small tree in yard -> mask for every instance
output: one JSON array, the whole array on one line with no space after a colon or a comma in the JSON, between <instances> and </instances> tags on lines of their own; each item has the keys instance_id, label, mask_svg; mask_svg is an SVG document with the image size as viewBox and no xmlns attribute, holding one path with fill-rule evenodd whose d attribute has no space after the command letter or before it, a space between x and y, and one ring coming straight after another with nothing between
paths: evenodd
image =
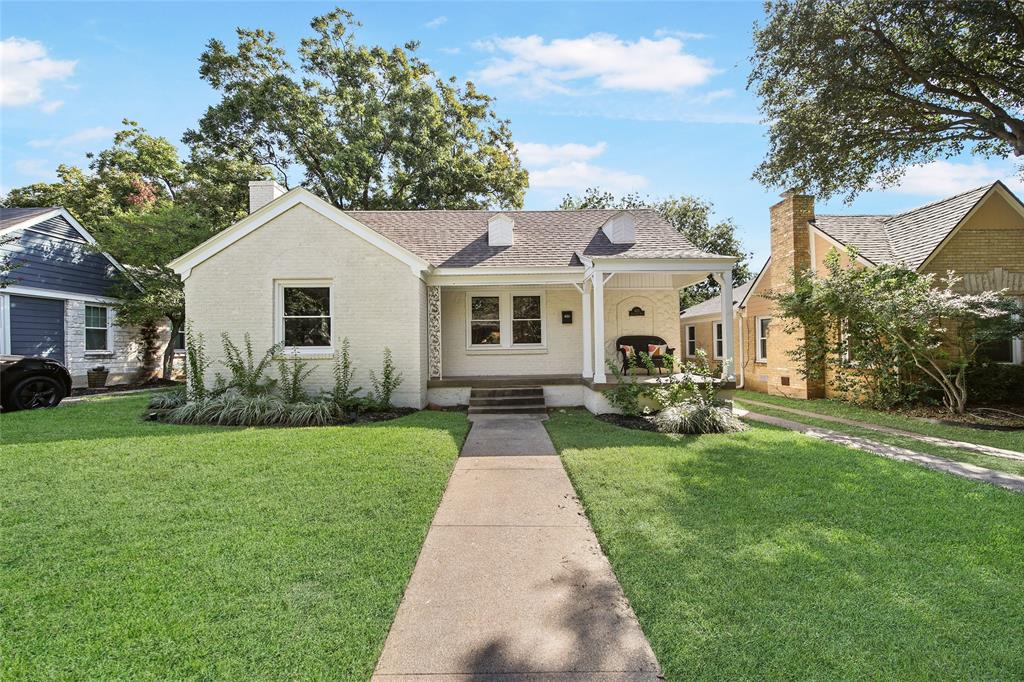
<instances>
[{"instance_id":1,"label":"small tree in yard","mask_svg":"<svg viewBox=\"0 0 1024 682\"><path fill-rule=\"evenodd\" d=\"M768 293L778 306L790 332L803 328L804 335L791 355L802 363L804 376L820 381L831 368L833 385L850 399L866 401L877 407L888 407L916 396L916 387L911 375L916 374L941 390L947 410L959 414L965 411L968 394L966 374L984 343L1021 334L1021 305L1000 292L962 293L955 289L961 280L950 272L938 282L933 274L922 275L902 265L883 265L864 269L853 264L857 253L850 249L850 264L844 267L835 249L826 258L826 276L805 272L793 272L792 291Z\"/></svg>"}]
</instances>

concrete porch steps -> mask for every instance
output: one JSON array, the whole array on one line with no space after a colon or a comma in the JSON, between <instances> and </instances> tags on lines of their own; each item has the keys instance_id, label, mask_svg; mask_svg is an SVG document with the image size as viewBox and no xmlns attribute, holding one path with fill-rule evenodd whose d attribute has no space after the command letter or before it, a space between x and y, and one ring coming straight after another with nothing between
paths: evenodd
<instances>
[{"instance_id":1,"label":"concrete porch steps","mask_svg":"<svg viewBox=\"0 0 1024 682\"><path fill-rule=\"evenodd\" d=\"M472 388L470 393L469 414L539 414L546 413L546 405L542 387L536 386L525 386L523 387L488 388Z\"/></svg>"}]
</instances>

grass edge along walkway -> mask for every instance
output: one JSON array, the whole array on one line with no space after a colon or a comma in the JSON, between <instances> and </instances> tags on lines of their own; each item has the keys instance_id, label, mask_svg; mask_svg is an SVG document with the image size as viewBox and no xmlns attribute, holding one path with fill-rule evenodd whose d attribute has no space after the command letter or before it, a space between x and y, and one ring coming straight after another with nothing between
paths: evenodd
<instances>
[{"instance_id":1,"label":"grass edge along walkway","mask_svg":"<svg viewBox=\"0 0 1024 682\"><path fill-rule=\"evenodd\" d=\"M971 480L988 483L1019 493L1024 493L1024 477L994 470L967 463L918 452L841 432L808 425L803 423L743 410L737 412L741 418L791 430L812 437L888 458L917 464L938 471L962 477Z\"/></svg>"},{"instance_id":2,"label":"grass edge along walkway","mask_svg":"<svg viewBox=\"0 0 1024 682\"><path fill-rule=\"evenodd\" d=\"M817 419L909 438L936 445L970 451L991 456L1024 461L1024 452L1016 451L983 444L967 442L939 437L867 422L830 415L819 412L809 411L756 400L744 396L735 399L739 402L759 407Z\"/></svg>"}]
</instances>

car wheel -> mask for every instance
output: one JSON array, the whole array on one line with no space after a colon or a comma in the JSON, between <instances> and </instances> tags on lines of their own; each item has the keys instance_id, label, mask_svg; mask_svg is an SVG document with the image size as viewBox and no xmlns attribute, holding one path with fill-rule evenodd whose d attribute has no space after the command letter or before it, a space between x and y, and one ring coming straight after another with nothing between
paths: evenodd
<instances>
[{"instance_id":1,"label":"car wheel","mask_svg":"<svg viewBox=\"0 0 1024 682\"><path fill-rule=\"evenodd\" d=\"M65 396L65 388L61 383L52 377L42 376L24 378L15 385L8 395L9 399L5 402L5 406L12 410L19 410L52 407L57 406Z\"/></svg>"}]
</instances>

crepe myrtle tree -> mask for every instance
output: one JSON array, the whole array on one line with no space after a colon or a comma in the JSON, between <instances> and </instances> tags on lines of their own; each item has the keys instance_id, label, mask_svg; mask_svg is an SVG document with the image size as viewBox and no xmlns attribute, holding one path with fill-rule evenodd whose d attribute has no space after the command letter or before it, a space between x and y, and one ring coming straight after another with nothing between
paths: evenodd
<instances>
[{"instance_id":1,"label":"crepe myrtle tree","mask_svg":"<svg viewBox=\"0 0 1024 682\"><path fill-rule=\"evenodd\" d=\"M888 406L913 395L914 387L908 375L915 371L942 392L944 406L952 413L963 414L968 402L967 370L976 360L979 350L991 342L1015 337L1024 333L1024 307L1001 291L966 293L958 290L961 279L951 271L939 279L933 274L920 274L900 264L883 264L869 269L856 265L856 249L847 250L847 265L834 248L825 256L826 273L822 276L809 271L794 271L787 291L770 291L766 296L776 302L787 331L800 333L791 356L800 362L804 376L823 381L828 367L843 392L859 388L861 396L878 406Z\"/></svg>"},{"instance_id":2,"label":"crepe myrtle tree","mask_svg":"<svg viewBox=\"0 0 1024 682\"><path fill-rule=\"evenodd\" d=\"M1024 159L1024 2L1016 0L772 0L765 3L766 20L754 30L753 66L748 85L760 95L762 116L768 123L769 152L753 176L767 186L798 187L823 198L842 193L847 200L872 187L897 184L908 166L968 152L984 157Z\"/></svg>"}]
</instances>

